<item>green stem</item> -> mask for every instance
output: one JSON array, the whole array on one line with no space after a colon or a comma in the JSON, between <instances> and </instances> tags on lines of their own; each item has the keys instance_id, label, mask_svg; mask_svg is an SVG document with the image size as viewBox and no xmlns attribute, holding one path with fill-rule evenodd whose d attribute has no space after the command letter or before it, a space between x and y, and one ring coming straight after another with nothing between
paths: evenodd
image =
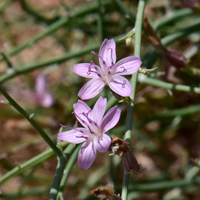
<instances>
[{"instance_id":1,"label":"green stem","mask_svg":"<svg viewBox=\"0 0 200 200\"><path fill-rule=\"evenodd\" d=\"M13 107L25 117L29 122L38 132L43 138L52 149L57 155L57 156L62 157L63 155L62 153L56 145L45 132L41 128L35 121L33 118L30 118L30 115L21 107L4 91L6 90L3 90L0 86L0 91L5 97Z\"/></svg>"},{"instance_id":2,"label":"green stem","mask_svg":"<svg viewBox=\"0 0 200 200\"><path fill-rule=\"evenodd\" d=\"M194 13L192 9L186 8L187 9L183 9L175 11L174 12L164 16L162 18L158 19L154 22L154 27L157 29L167 24L184 17L184 18L189 16L190 15Z\"/></svg>"},{"instance_id":3,"label":"green stem","mask_svg":"<svg viewBox=\"0 0 200 200\"><path fill-rule=\"evenodd\" d=\"M200 94L200 87L193 87L185 85L175 84L162 81L151 78L142 74L139 74L138 79L139 82L142 83L146 83L146 84L158 87L163 88L174 90L188 92L193 92L199 94Z\"/></svg>"},{"instance_id":4,"label":"green stem","mask_svg":"<svg viewBox=\"0 0 200 200\"><path fill-rule=\"evenodd\" d=\"M47 160L51 158L55 155L55 152L50 148L44 152L22 164L19 165L8 172L0 178L0 185L1 185L6 182L11 178L18 175L23 172L30 168L35 166L46 161ZM62 143L62 146L65 147L69 144L67 143Z\"/></svg>"},{"instance_id":5,"label":"green stem","mask_svg":"<svg viewBox=\"0 0 200 200\"><path fill-rule=\"evenodd\" d=\"M141 44L141 39L142 27L143 17L145 6L145 0L140 0L139 2L137 16L136 16L135 35L135 56L141 57L140 56ZM129 105L128 106L127 117L126 132L124 137L126 141L128 141L130 144L131 139L132 125L133 113L135 97L136 88L137 78L138 73L137 72L133 74L131 79L132 91L130 98L134 101ZM128 173L124 170L124 174L122 190L122 195L121 195L123 200L126 200L128 195L128 181L129 177Z\"/></svg>"},{"instance_id":6,"label":"green stem","mask_svg":"<svg viewBox=\"0 0 200 200\"><path fill-rule=\"evenodd\" d=\"M37 165L33 167L33 168L29 173L24 179L19 189L18 193L15 198L15 200L19 199L19 198L21 195L23 191L24 187L28 181L33 175L34 174L36 169L37 169Z\"/></svg>"},{"instance_id":7,"label":"green stem","mask_svg":"<svg viewBox=\"0 0 200 200\"><path fill-rule=\"evenodd\" d=\"M77 52L72 52L65 54L62 56L49 60L37 63L35 63L28 65L15 69L12 71L8 73L4 74L0 76L0 84L16 76L27 73L40 68L53 64L57 63L61 63L72 58L78 57L84 55L89 52L99 49L99 48L101 44L94 44L96 45L91 45L88 47L84 48L81 50ZM123 42L118 40L122 36L120 36L117 37L113 39L118 43Z\"/></svg>"},{"instance_id":8,"label":"green stem","mask_svg":"<svg viewBox=\"0 0 200 200\"><path fill-rule=\"evenodd\" d=\"M196 22L192 25L188 27L175 32L176 33L169 34L171 35L165 36L164 39L163 37L161 41L164 46L170 45L170 44L184 36L191 34L191 33L199 31L200 23L200 19L197 18Z\"/></svg>"},{"instance_id":9,"label":"green stem","mask_svg":"<svg viewBox=\"0 0 200 200\"><path fill-rule=\"evenodd\" d=\"M195 75L200 75L200 69L189 66L190 67L185 68L184 71L191 73Z\"/></svg>"},{"instance_id":10,"label":"green stem","mask_svg":"<svg viewBox=\"0 0 200 200\"><path fill-rule=\"evenodd\" d=\"M98 5L97 3L93 3L95 4L84 6L86 7L81 8L81 10L75 12L68 17L65 17L58 20L54 23L50 25L47 29L37 35L26 42L16 47L7 54L10 56L12 56L18 53L24 49L31 46L35 43L48 35L49 35L57 30L61 27L65 25L69 22L70 22L71 18L79 17L86 14L93 12L98 9ZM106 5L111 3L113 1L111 0L102 0L102 5ZM0 61L4 60L2 59L4 58L0 58Z\"/></svg>"},{"instance_id":11,"label":"green stem","mask_svg":"<svg viewBox=\"0 0 200 200\"><path fill-rule=\"evenodd\" d=\"M173 118L177 116L183 117L189 115L193 115L197 113L200 113L200 105L193 105L191 106L190 106L178 109L170 110L156 114L152 117L144 120L143 121L139 121L133 124L133 128L139 129L138 128L142 126L143 126L148 123L152 121L158 120L161 121L162 119L166 119Z\"/></svg>"},{"instance_id":12,"label":"green stem","mask_svg":"<svg viewBox=\"0 0 200 200\"><path fill-rule=\"evenodd\" d=\"M19 197L32 196L30 197L35 196L37 196L47 194L49 190L49 188L43 189L44 188L40 189L42 188L37 189L39 188L33 188L35 189L24 191L23 190ZM12 199L16 197L18 193L9 193L5 194L4 192L4 194L0 194L0 198L12 198Z\"/></svg>"},{"instance_id":13,"label":"green stem","mask_svg":"<svg viewBox=\"0 0 200 200\"><path fill-rule=\"evenodd\" d=\"M75 145L74 144L70 144L66 149L65 152L64 150L65 156L59 157L58 158L58 162L56 171L54 179L50 192L49 196L49 200L56 200L57 195L59 191L61 179L62 179L63 174L66 164L69 159L69 156L70 158L72 152L75 147Z\"/></svg>"},{"instance_id":14,"label":"green stem","mask_svg":"<svg viewBox=\"0 0 200 200\"><path fill-rule=\"evenodd\" d=\"M134 25L135 23L135 17L129 9L129 8L126 7L121 0L115 0L116 3L119 7L125 14L129 16L129 18Z\"/></svg>"},{"instance_id":15,"label":"green stem","mask_svg":"<svg viewBox=\"0 0 200 200\"><path fill-rule=\"evenodd\" d=\"M99 9L98 10L98 23L97 21L98 25L97 23L99 36L100 38L100 42L102 43L104 39L103 25L103 21L102 8L103 8L102 5L101 0L98 0Z\"/></svg>"},{"instance_id":16,"label":"green stem","mask_svg":"<svg viewBox=\"0 0 200 200\"><path fill-rule=\"evenodd\" d=\"M33 6L28 4L26 0L21 0L20 3L25 12L29 13L28 14L33 16L38 22L43 23L50 24L54 22L59 19L59 17L49 18L47 18L40 14L40 13L33 9Z\"/></svg>"},{"instance_id":17,"label":"green stem","mask_svg":"<svg viewBox=\"0 0 200 200\"><path fill-rule=\"evenodd\" d=\"M56 200L57 200L61 199L63 192L64 189L66 184L67 179L76 161L78 154L79 151L82 144L81 144L76 147L78 148L76 148L71 156L69 161L65 169L65 171L60 184L60 188L58 193L57 198Z\"/></svg>"},{"instance_id":18,"label":"green stem","mask_svg":"<svg viewBox=\"0 0 200 200\"><path fill-rule=\"evenodd\" d=\"M190 179L183 179L176 181L165 181L154 183L139 184L135 184L130 186L130 190L146 192L148 192L162 190L170 189L180 187L185 187L194 185L195 186L200 185L200 177L196 177L198 178Z\"/></svg>"}]
</instances>

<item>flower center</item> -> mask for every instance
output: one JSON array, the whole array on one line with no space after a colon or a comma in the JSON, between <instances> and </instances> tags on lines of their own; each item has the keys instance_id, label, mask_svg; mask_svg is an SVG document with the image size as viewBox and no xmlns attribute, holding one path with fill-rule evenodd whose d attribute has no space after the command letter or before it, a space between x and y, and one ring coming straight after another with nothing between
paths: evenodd
<instances>
[{"instance_id":1,"label":"flower center","mask_svg":"<svg viewBox=\"0 0 200 200\"><path fill-rule=\"evenodd\" d=\"M96 138L100 139L102 134L101 135L101 130L97 123L93 121L93 120L88 117L90 111L87 113L80 113L80 115L83 115L86 119L84 120L81 118L75 113L74 114L78 120L82 122L88 130L88 138L92 140L95 138L93 137L98 137Z\"/></svg>"}]
</instances>

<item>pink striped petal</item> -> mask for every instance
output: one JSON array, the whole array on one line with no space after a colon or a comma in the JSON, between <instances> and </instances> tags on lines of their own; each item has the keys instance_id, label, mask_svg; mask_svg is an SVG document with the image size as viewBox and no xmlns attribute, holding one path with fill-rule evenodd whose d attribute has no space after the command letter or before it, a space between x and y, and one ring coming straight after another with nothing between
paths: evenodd
<instances>
[{"instance_id":1,"label":"pink striped petal","mask_svg":"<svg viewBox=\"0 0 200 200\"><path fill-rule=\"evenodd\" d=\"M64 141L65 141L76 144L79 143L83 142L87 139L83 136L87 135L83 133L88 131L84 128L77 128L75 129L63 132L58 134L58 138Z\"/></svg>"},{"instance_id":2,"label":"pink striped petal","mask_svg":"<svg viewBox=\"0 0 200 200\"><path fill-rule=\"evenodd\" d=\"M102 119L105 112L106 107L107 103L107 99L102 97L99 97L99 98L95 104L91 112L90 113L89 117L91 117L91 119L99 125L100 125Z\"/></svg>"},{"instance_id":3,"label":"pink striped petal","mask_svg":"<svg viewBox=\"0 0 200 200\"><path fill-rule=\"evenodd\" d=\"M111 142L111 138L106 134L102 134L102 137L100 139L96 138L94 140L94 145L96 149L100 152L105 152L109 149Z\"/></svg>"},{"instance_id":4,"label":"pink striped petal","mask_svg":"<svg viewBox=\"0 0 200 200\"><path fill-rule=\"evenodd\" d=\"M113 81L108 83L109 86L111 90L123 97L130 96L131 92L132 92L132 88L131 85L127 79L121 76L115 75L113 77Z\"/></svg>"},{"instance_id":5,"label":"pink striped petal","mask_svg":"<svg viewBox=\"0 0 200 200\"><path fill-rule=\"evenodd\" d=\"M78 120L83 126L87 128L88 120L85 116L84 113L87 114L91 112L91 109L87 104L80 100L78 100L78 102L74 104L74 112Z\"/></svg>"},{"instance_id":6,"label":"pink striped petal","mask_svg":"<svg viewBox=\"0 0 200 200\"><path fill-rule=\"evenodd\" d=\"M78 159L78 167L83 169L86 170L91 166L95 159L96 155L96 149L94 147L92 142L88 142L86 141L82 146L79 152Z\"/></svg>"},{"instance_id":7,"label":"pink striped petal","mask_svg":"<svg viewBox=\"0 0 200 200\"><path fill-rule=\"evenodd\" d=\"M139 57L134 56L131 56L127 57L117 62L115 66L115 73L121 75L130 75L136 72L140 67L142 63Z\"/></svg>"},{"instance_id":8,"label":"pink striped petal","mask_svg":"<svg viewBox=\"0 0 200 200\"><path fill-rule=\"evenodd\" d=\"M120 117L121 111L121 110L117 108L117 106L116 106L112 108L111 108L104 117L102 121L101 126L102 130L105 132L109 130L115 126L118 122Z\"/></svg>"},{"instance_id":9,"label":"pink striped petal","mask_svg":"<svg viewBox=\"0 0 200 200\"><path fill-rule=\"evenodd\" d=\"M98 68L98 70L101 70L100 67L99 67L92 63L82 63L78 64L75 64L72 69L75 73L83 77L89 78L93 78L98 77L97 73L95 73L96 69L94 68Z\"/></svg>"},{"instance_id":10,"label":"pink striped petal","mask_svg":"<svg viewBox=\"0 0 200 200\"><path fill-rule=\"evenodd\" d=\"M104 66L103 60L105 61L107 66L112 66L112 64L115 64L116 60L116 48L115 41L113 39L109 40L105 39L100 48L99 55L100 56L99 60L100 66Z\"/></svg>"},{"instance_id":11,"label":"pink striped petal","mask_svg":"<svg viewBox=\"0 0 200 200\"><path fill-rule=\"evenodd\" d=\"M84 100L92 98L99 94L105 85L105 81L104 83L100 78L94 78L92 79L85 84L81 89L78 94L79 97Z\"/></svg>"}]
</instances>

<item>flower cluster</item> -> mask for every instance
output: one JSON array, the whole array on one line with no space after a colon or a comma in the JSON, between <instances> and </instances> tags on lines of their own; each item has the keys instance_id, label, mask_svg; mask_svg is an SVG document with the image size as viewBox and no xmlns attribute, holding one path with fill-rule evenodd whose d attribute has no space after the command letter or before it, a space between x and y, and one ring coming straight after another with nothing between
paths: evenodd
<instances>
[{"instance_id":1,"label":"flower cluster","mask_svg":"<svg viewBox=\"0 0 200 200\"><path fill-rule=\"evenodd\" d=\"M72 130L65 131L58 134L58 138L64 141L70 142L75 144L84 142L83 143L79 152L78 159L78 164L79 168L86 170L90 167L95 159L97 151L101 152L105 152L110 149L112 139L105 133L112 128L118 123L120 116L121 111L115 106L109 110L105 116L104 115L106 109L107 99L102 97L97 100L92 110L86 103L80 100L74 105L74 109L73 113L77 119L83 127L72 127L62 126ZM92 79L84 85L79 92L78 95L82 100L84 100L92 98L99 94L105 85L108 85L112 92L119 95L123 97L127 97L131 94L132 90L131 85L127 79L121 75L130 75L134 73L139 69L142 62L139 57L131 56L125 58L121 60L116 63L116 46L114 40L109 40L105 39L100 48L99 54L92 52L94 55L98 56L99 60L100 67L96 65L92 61L89 63L82 63L74 65L72 69L75 73L83 77L90 78Z\"/></svg>"}]
</instances>

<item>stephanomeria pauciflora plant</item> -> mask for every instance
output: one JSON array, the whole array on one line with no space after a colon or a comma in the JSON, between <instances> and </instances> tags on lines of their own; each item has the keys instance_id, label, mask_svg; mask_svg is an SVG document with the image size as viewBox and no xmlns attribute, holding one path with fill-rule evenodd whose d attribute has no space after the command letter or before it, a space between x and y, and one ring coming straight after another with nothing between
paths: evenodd
<instances>
[{"instance_id":1,"label":"stephanomeria pauciflora plant","mask_svg":"<svg viewBox=\"0 0 200 200\"><path fill-rule=\"evenodd\" d=\"M74 112L73 112L77 119L84 127L79 127L75 128L69 127L65 127L70 129L72 129L58 134L58 138L65 141L77 144L78 143L84 142L79 152L78 159L78 167L87 170L92 164L95 159L97 150L100 152L106 152L109 148L111 143L111 139L105 132L109 130L115 126L119 120L121 111L116 106L110 109L104 117L103 116L105 112L107 102L107 98L100 97L97 101L92 109L86 104L80 100L74 105Z\"/></svg>"},{"instance_id":2,"label":"stephanomeria pauciflora plant","mask_svg":"<svg viewBox=\"0 0 200 200\"><path fill-rule=\"evenodd\" d=\"M84 77L89 78L93 78L85 84L81 89L78 94L79 97L84 100L92 98L101 92L101 91L105 85L108 85L112 91L118 94L123 97L129 96L132 91L131 85L127 79L120 75L130 75L134 73L139 69L142 62L139 57L134 56L130 56L125 58L121 60L116 63L116 45L113 39L109 40L105 39L100 48L99 54L92 52L93 54L98 56L99 58L100 67L96 65L92 61L89 63L85 63L75 64L72 70L77 74Z\"/></svg>"}]
</instances>

